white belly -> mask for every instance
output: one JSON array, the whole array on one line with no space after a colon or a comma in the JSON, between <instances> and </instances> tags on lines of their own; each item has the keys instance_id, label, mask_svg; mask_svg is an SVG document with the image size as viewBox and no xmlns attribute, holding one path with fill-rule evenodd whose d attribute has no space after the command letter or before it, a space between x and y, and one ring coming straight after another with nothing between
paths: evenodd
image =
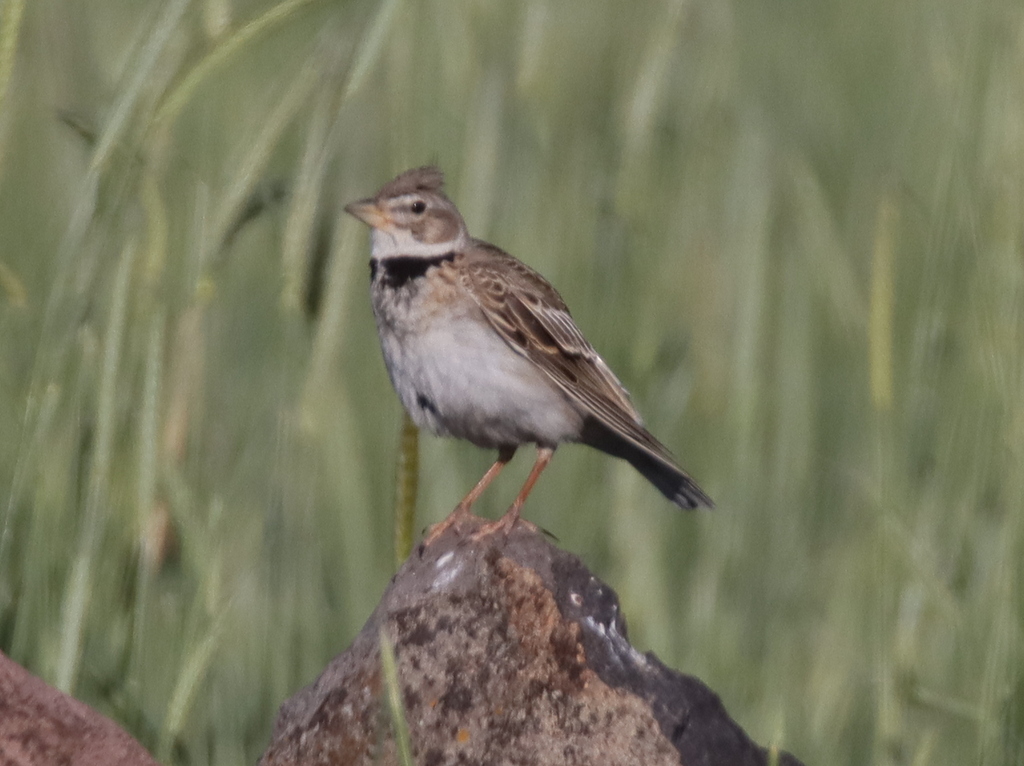
<instances>
[{"instance_id":1,"label":"white belly","mask_svg":"<svg viewBox=\"0 0 1024 766\"><path fill-rule=\"evenodd\" d=\"M418 316L415 330L407 322L397 327L378 316L383 354L393 384L403 404L417 425L437 433L466 439L480 447L496 448L534 442L551 446L578 438L583 418L568 399L546 375L512 349L485 323L475 309L468 312L441 312Z\"/></svg>"}]
</instances>

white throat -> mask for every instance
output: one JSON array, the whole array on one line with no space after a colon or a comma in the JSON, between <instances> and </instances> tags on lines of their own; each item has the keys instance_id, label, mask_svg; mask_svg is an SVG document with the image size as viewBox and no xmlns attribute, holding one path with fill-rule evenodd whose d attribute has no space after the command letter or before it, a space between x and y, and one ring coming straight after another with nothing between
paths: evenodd
<instances>
[{"instance_id":1,"label":"white throat","mask_svg":"<svg viewBox=\"0 0 1024 766\"><path fill-rule=\"evenodd\" d=\"M396 229L392 231L383 231L379 229L373 229L371 236L371 254L374 259L384 259L394 257L434 257L464 248L466 238L464 234L451 241L430 244L417 241L408 229Z\"/></svg>"}]
</instances>

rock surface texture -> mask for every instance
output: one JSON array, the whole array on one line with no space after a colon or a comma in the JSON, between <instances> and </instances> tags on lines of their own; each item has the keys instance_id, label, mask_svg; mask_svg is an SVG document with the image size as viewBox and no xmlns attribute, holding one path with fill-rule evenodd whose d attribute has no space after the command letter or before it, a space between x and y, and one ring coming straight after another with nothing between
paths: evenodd
<instances>
[{"instance_id":1,"label":"rock surface texture","mask_svg":"<svg viewBox=\"0 0 1024 766\"><path fill-rule=\"evenodd\" d=\"M726 712L717 696L700 681L668 669L652 654L641 654L629 644L616 595L574 557L553 546L540 535L520 526L507 539L495 534L473 542L467 533L447 533L428 548L416 551L395 577L373 615L348 650L333 660L320 677L282 705L262 766L301 764L397 764L391 721L382 706L383 684L379 662L379 636L382 628L393 643L415 763L419 766L450 764L548 766L556 764L734 766L775 763L800 766L788 753L771 754L752 742Z\"/></svg>"},{"instance_id":2,"label":"rock surface texture","mask_svg":"<svg viewBox=\"0 0 1024 766\"><path fill-rule=\"evenodd\" d=\"M156 762L139 743L112 721L83 703L64 694L31 674L0 652L0 766L49 766L55 764L66 766L158 766Z\"/></svg>"}]
</instances>

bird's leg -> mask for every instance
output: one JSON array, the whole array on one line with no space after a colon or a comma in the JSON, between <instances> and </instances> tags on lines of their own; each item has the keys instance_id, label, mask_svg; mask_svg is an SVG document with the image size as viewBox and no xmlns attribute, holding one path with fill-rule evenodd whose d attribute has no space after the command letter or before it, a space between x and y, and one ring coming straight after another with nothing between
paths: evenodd
<instances>
[{"instance_id":1,"label":"bird's leg","mask_svg":"<svg viewBox=\"0 0 1024 766\"><path fill-rule=\"evenodd\" d=\"M504 447L499 450L498 458L477 483L444 520L431 527L424 541L424 545L429 545L437 539L452 526L457 526L462 521L471 515L470 510L472 506L489 485L500 473L507 463L511 461L516 451L516 447Z\"/></svg>"},{"instance_id":2,"label":"bird's leg","mask_svg":"<svg viewBox=\"0 0 1024 766\"><path fill-rule=\"evenodd\" d=\"M530 473L513 503L500 519L483 525L473 534L471 539L476 540L499 531L507 536L519 521L521 509L537 480L550 461L554 453L554 448L538 447L536 460ZM524 522L535 530L535 526L528 522Z\"/></svg>"}]
</instances>

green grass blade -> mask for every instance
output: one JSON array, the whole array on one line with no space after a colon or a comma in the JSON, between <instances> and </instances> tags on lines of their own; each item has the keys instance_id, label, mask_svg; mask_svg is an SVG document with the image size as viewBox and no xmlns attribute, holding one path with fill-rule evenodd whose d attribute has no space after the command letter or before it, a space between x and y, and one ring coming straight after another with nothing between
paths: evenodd
<instances>
[{"instance_id":1,"label":"green grass blade","mask_svg":"<svg viewBox=\"0 0 1024 766\"><path fill-rule=\"evenodd\" d=\"M61 639L54 677L55 686L69 693L73 692L79 669L85 620L92 594L94 568L100 555L99 546L108 514L107 490L113 457L113 440L117 425L115 409L123 338L125 332L129 291L137 247L134 242L128 242L121 254L112 290L110 314L105 335L96 412L96 440L89 470L88 491L76 555L73 562L63 607Z\"/></svg>"},{"instance_id":2,"label":"green grass blade","mask_svg":"<svg viewBox=\"0 0 1024 766\"><path fill-rule=\"evenodd\" d=\"M399 680L395 652L392 644L382 627L379 636L381 667L388 708L392 725L392 731L394 735L400 766L414 766L411 743L405 714L401 688Z\"/></svg>"},{"instance_id":3,"label":"green grass blade","mask_svg":"<svg viewBox=\"0 0 1024 766\"><path fill-rule=\"evenodd\" d=\"M7 0L0 9L0 115L4 112L7 97L14 69L25 6L25 0Z\"/></svg>"},{"instance_id":4,"label":"green grass blade","mask_svg":"<svg viewBox=\"0 0 1024 766\"><path fill-rule=\"evenodd\" d=\"M419 477L419 430L407 413L403 413L403 418L396 469L396 493L394 521L394 542L396 566L400 566L411 553L415 531L416 511Z\"/></svg>"},{"instance_id":5,"label":"green grass blade","mask_svg":"<svg viewBox=\"0 0 1024 766\"><path fill-rule=\"evenodd\" d=\"M180 112L194 96L199 87L218 70L261 35L286 21L303 8L318 0L287 0L270 9L257 18L244 25L222 41L187 73L181 81L167 96L157 111L152 122L155 129L162 130L173 124Z\"/></svg>"}]
</instances>

